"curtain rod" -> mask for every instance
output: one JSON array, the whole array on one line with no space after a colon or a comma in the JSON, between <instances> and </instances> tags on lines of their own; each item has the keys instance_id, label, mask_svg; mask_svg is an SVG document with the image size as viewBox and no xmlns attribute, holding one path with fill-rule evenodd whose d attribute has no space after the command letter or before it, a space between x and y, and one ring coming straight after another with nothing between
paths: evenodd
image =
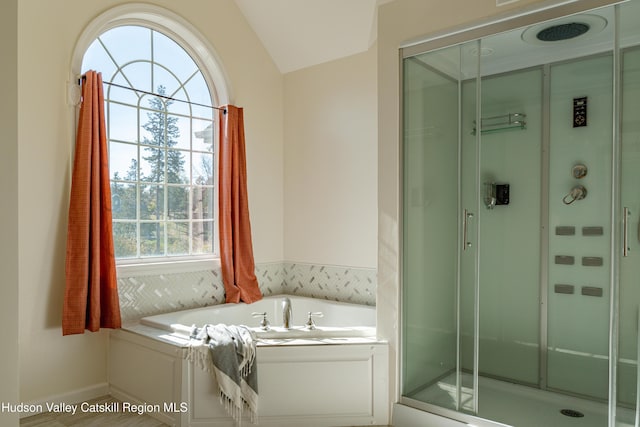
<instances>
[{"instance_id":1,"label":"curtain rod","mask_svg":"<svg viewBox=\"0 0 640 427\"><path fill-rule=\"evenodd\" d=\"M226 114L227 111L226 108L202 104L183 100L174 98L164 95L158 94L151 92L122 85L110 82L103 81L103 84L134 91L153 96L158 97L172 101L182 102L197 106L219 110ZM78 79L78 85L81 85L81 80L86 80L86 76L82 74L81 79Z\"/></svg>"}]
</instances>

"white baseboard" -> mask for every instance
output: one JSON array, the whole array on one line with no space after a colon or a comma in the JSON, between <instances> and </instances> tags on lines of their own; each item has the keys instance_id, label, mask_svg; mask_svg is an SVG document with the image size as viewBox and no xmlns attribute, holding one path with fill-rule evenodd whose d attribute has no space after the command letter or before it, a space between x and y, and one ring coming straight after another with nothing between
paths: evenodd
<instances>
[{"instance_id":1,"label":"white baseboard","mask_svg":"<svg viewBox=\"0 0 640 427\"><path fill-rule=\"evenodd\" d=\"M31 408L42 408L42 411L29 412L20 414L20 418L24 418L30 416L35 415L41 412L46 412L47 404L58 403L67 403L71 404L78 403L104 396L109 394L109 388L107 383L101 383L95 385L61 394L55 395L29 402L25 402L25 404L30 405Z\"/></svg>"}]
</instances>

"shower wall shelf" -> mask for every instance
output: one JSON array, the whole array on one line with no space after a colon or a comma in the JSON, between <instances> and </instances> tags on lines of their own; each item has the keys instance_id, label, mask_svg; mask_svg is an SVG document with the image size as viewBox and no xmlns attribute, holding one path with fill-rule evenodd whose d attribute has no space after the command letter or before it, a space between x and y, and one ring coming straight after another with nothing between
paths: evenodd
<instances>
[{"instance_id":1,"label":"shower wall shelf","mask_svg":"<svg viewBox=\"0 0 640 427\"><path fill-rule=\"evenodd\" d=\"M499 132L502 131L518 129L522 130L526 129L526 114L520 113L508 113L508 114L490 117L481 119L481 124L480 128L482 134ZM477 130L477 124L475 120L473 122L473 129L472 134L475 135Z\"/></svg>"}]
</instances>

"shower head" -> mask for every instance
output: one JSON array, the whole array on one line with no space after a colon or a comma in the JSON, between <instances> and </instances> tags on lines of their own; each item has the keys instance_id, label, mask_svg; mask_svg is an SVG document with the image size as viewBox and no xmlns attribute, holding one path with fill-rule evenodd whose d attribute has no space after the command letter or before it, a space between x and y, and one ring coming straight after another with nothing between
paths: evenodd
<instances>
[{"instance_id":1,"label":"shower head","mask_svg":"<svg viewBox=\"0 0 640 427\"><path fill-rule=\"evenodd\" d=\"M571 39L582 35L589 31L590 27L588 24L579 22L572 22L568 23L560 24L550 26L539 31L536 35L537 39L546 42L553 42Z\"/></svg>"},{"instance_id":2,"label":"shower head","mask_svg":"<svg viewBox=\"0 0 640 427\"><path fill-rule=\"evenodd\" d=\"M594 35L602 31L607 26L607 20L600 16L595 15L581 14L543 23L529 27L522 34L522 40L532 44L543 45L547 45L551 43L565 42L575 39L580 39L589 35Z\"/></svg>"}]
</instances>

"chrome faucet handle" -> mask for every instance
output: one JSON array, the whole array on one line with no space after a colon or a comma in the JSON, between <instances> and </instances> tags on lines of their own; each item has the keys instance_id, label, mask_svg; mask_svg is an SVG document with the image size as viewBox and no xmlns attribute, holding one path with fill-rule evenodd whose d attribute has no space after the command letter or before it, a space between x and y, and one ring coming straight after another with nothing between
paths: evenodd
<instances>
[{"instance_id":1,"label":"chrome faucet handle","mask_svg":"<svg viewBox=\"0 0 640 427\"><path fill-rule=\"evenodd\" d=\"M305 325L306 329L312 330L316 329L315 322L314 324L313 317L322 317L324 316L322 312L308 312L308 320Z\"/></svg>"},{"instance_id":2,"label":"chrome faucet handle","mask_svg":"<svg viewBox=\"0 0 640 427\"><path fill-rule=\"evenodd\" d=\"M267 318L267 312L253 312L252 315L253 318L262 317L262 321L261 319L260 324L261 329L265 331L270 329L270 324Z\"/></svg>"},{"instance_id":3,"label":"chrome faucet handle","mask_svg":"<svg viewBox=\"0 0 640 427\"><path fill-rule=\"evenodd\" d=\"M563 198L563 203L568 206L577 200L581 200L587 197L587 191L585 187L581 185L577 185L572 188L570 192Z\"/></svg>"}]
</instances>

